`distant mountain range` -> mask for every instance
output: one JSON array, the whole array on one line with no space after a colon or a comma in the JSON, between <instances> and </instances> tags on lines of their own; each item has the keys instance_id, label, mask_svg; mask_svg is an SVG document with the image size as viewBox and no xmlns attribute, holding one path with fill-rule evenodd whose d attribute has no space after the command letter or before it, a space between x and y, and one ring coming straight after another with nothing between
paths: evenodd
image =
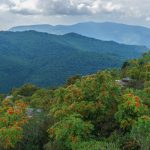
<instances>
[{"instance_id":1,"label":"distant mountain range","mask_svg":"<svg viewBox=\"0 0 150 150\"><path fill-rule=\"evenodd\" d=\"M27 31L23 32L0 32L0 92L8 92L11 88L20 86L25 83L33 83L43 87L50 86L52 87L64 84L69 77L78 74L83 75L90 74L97 71L102 69L116 67L120 67L125 60L138 57L148 49L144 46L134 46L129 45L119 44L115 42L107 42L90 38L73 33L62 35L55 35L33 31Z\"/></svg>"},{"instance_id":2,"label":"distant mountain range","mask_svg":"<svg viewBox=\"0 0 150 150\"><path fill-rule=\"evenodd\" d=\"M34 30L39 32L43 32L60 35L72 32L80 34L86 36L91 37L102 40L111 41L115 41L121 43L135 45L144 45L150 48L150 28L148 28L140 26L127 25L123 24L108 22L101 23L91 22L86 22L84 23L80 23L72 25L59 25L55 26L49 25L40 25L22 26L14 27L9 30L12 31L21 31Z\"/></svg>"}]
</instances>

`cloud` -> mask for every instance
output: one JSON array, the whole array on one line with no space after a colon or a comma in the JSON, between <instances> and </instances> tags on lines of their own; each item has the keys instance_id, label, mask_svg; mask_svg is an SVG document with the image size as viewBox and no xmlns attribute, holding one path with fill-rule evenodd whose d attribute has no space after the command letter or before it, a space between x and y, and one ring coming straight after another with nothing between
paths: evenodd
<instances>
[{"instance_id":1,"label":"cloud","mask_svg":"<svg viewBox=\"0 0 150 150\"><path fill-rule=\"evenodd\" d=\"M150 17L146 17L146 21L150 22Z\"/></svg>"},{"instance_id":2,"label":"cloud","mask_svg":"<svg viewBox=\"0 0 150 150\"><path fill-rule=\"evenodd\" d=\"M149 6L150 6L149 1L149 0L121 0L0 0L0 11L2 12L8 11L12 13L26 15L47 15L51 16L56 15L62 16L65 15L69 16L88 15L92 15L115 14L119 13L118 14L122 15L122 17L136 17L136 18L140 17L145 16L145 18L150 16L146 16L146 13L150 13Z\"/></svg>"},{"instance_id":3,"label":"cloud","mask_svg":"<svg viewBox=\"0 0 150 150\"><path fill-rule=\"evenodd\" d=\"M32 15L40 13L40 9L37 6L37 5L39 1L37 0L4 0L6 1L2 0L2 1L0 0L0 10L3 11L8 11L14 13L16 13L24 15ZM1 9L2 5L5 9Z\"/></svg>"},{"instance_id":4,"label":"cloud","mask_svg":"<svg viewBox=\"0 0 150 150\"><path fill-rule=\"evenodd\" d=\"M10 6L9 4L10 8L10 11L15 13L19 13L24 15L28 14L26 15L32 14L36 14L40 12L40 8L39 10L37 7L38 0L10 0Z\"/></svg>"},{"instance_id":5,"label":"cloud","mask_svg":"<svg viewBox=\"0 0 150 150\"><path fill-rule=\"evenodd\" d=\"M53 24L60 22L64 23L88 21L111 21L135 24L144 24L149 25L150 23L150 8L149 10L150 6L149 0L0 0L0 19L4 18L4 20L8 19L9 21L12 20L12 22L19 22L19 20L16 21L14 20L20 18L20 20L24 19L24 20L24 24L28 24L25 21L26 21L30 20L31 24L36 22L40 23L55 23Z\"/></svg>"},{"instance_id":6,"label":"cloud","mask_svg":"<svg viewBox=\"0 0 150 150\"><path fill-rule=\"evenodd\" d=\"M102 12L109 13L117 11L121 9L121 4L116 4L108 0L109 1L101 0L4 0L0 0L0 7L1 9L0 10L7 11L11 11L9 12L16 13L26 15L33 15L37 14L46 15L68 15L72 16L79 15L90 15L100 13ZM1 7L4 7L5 4L5 10L4 8L2 9Z\"/></svg>"},{"instance_id":7,"label":"cloud","mask_svg":"<svg viewBox=\"0 0 150 150\"><path fill-rule=\"evenodd\" d=\"M4 12L9 10L9 7L5 4L1 4L0 7L0 12Z\"/></svg>"},{"instance_id":8,"label":"cloud","mask_svg":"<svg viewBox=\"0 0 150 150\"><path fill-rule=\"evenodd\" d=\"M43 14L50 15L68 15L72 16L77 15L91 15L103 12L111 12L116 11L122 8L120 4L113 4L112 2L103 0L62 0L64 1L60 0L42 0L44 1L39 1L39 7L40 5L43 13Z\"/></svg>"}]
</instances>

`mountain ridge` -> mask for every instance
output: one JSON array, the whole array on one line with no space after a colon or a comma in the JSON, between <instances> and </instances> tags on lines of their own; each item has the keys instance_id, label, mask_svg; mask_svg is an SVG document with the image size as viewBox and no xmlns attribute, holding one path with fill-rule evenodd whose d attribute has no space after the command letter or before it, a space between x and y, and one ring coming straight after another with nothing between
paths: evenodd
<instances>
[{"instance_id":1,"label":"mountain ridge","mask_svg":"<svg viewBox=\"0 0 150 150\"><path fill-rule=\"evenodd\" d=\"M50 25L46 25L48 24L42 25L35 25L23 26L15 27L8 30L13 31L19 31L34 30L40 32L44 32L54 34L61 35L72 32L89 37L95 38L101 40L110 41L114 41L118 43L122 43L132 45L144 45L148 47L150 47L150 41L147 39L150 39L150 28L142 26L132 25L128 25L120 23L106 22L98 23L100 22L82 22L84 23L79 23L71 25L54 25L56 26Z\"/></svg>"},{"instance_id":2,"label":"mountain ridge","mask_svg":"<svg viewBox=\"0 0 150 150\"><path fill-rule=\"evenodd\" d=\"M102 69L120 67L123 62L131 58L136 58L142 56L140 55L148 50L145 46L141 46L121 45L114 42L108 42L82 36L78 34L73 33L65 35L55 35L46 33L42 33L34 31L16 32L0 32L0 92L6 92L10 91L14 87L18 87L25 83L32 83L44 87L50 86L53 87L63 85L69 77L77 74L84 75L90 74Z\"/></svg>"}]
</instances>

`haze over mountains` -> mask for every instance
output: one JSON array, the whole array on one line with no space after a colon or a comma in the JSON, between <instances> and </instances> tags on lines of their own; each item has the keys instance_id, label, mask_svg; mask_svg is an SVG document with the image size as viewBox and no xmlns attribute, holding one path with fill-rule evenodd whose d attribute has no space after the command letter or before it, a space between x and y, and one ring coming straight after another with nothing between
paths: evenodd
<instances>
[{"instance_id":1,"label":"haze over mountains","mask_svg":"<svg viewBox=\"0 0 150 150\"><path fill-rule=\"evenodd\" d=\"M150 29L145 27L139 26L128 25L116 23L108 22L101 23L91 22L87 22L83 23L80 23L72 25L59 25L55 26L49 25L40 25L22 26L14 27L9 30L12 31L22 31L33 30L41 32L45 32L53 34L57 34L60 35L72 32L91 37L102 40L111 41L116 41L116 42L134 45L144 45L148 47L150 47Z\"/></svg>"},{"instance_id":2,"label":"haze over mountains","mask_svg":"<svg viewBox=\"0 0 150 150\"><path fill-rule=\"evenodd\" d=\"M97 70L101 70L107 68L120 67L125 60L138 57L148 49L144 46L134 46L129 45L119 44L115 42L107 42L90 38L73 33L71 33L64 35L55 35L33 31L28 31L24 32L0 32L0 92L8 92L11 88L15 87L20 86L25 83L33 83L37 85L45 87L50 86L52 87L64 84L69 77L73 75L79 74L84 75L96 72Z\"/></svg>"}]
</instances>

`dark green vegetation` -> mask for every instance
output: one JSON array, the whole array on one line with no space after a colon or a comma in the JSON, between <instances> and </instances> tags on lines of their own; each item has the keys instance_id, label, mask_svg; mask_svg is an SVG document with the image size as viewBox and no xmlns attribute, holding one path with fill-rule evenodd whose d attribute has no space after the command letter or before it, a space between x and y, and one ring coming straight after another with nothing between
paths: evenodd
<instances>
[{"instance_id":1,"label":"dark green vegetation","mask_svg":"<svg viewBox=\"0 0 150 150\"><path fill-rule=\"evenodd\" d=\"M48 87L46 86L54 87L62 84L66 82L67 78L73 75L78 74L83 75L90 74L102 69L116 67L120 67L124 61L133 58L139 57L147 48L143 46L132 46L120 44L113 42L106 42L89 38L72 33L61 36L46 34L48 33L40 33L33 31L26 32L15 32L17 33L9 32L0 32L0 92L7 92L11 90L11 88L20 86L25 83L32 83L41 86Z\"/></svg>"},{"instance_id":2,"label":"dark green vegetation","mask_svg":"<svg viewBox=\"0 0 150 150\"><path fill-rule=\"evenodd\" d=\"M121 43L131 44L140 45L145 45L148 47L150 47L150 29L145 27L139 26L128 25L116 23L108 22L101 23L91 22L86 22L84 23L80 23L72 25L66 25L68 26L62 25L53 26L49 25L39 25L23 26L15 27L10 29L10 31L22 31L33 30L41 32L45 32L53 34L64 34L72 32L76 33L90 37L96 38L101 40L114 41Z\"/></svg>"},{"instance_id":3,"label":"dark green vegetation","mask_svg":"<svg viewBox=\"0 0 150 150\"><path fill-rule=\"evenodd\" d=\"M121 70L107 70L101 71L95 74L89 75L83 77L77 76L70 78L65 86L54 89L41 89L29 84L25 85L22 87L12 91L12 101L20 100L28 103L29 107L36 109L42 109L42 113L35 113L30 119L28 125L24 126L23 139L10 149L15 150L65 150L143 150L150 150L150 52L143 54L143 57L125 62ZM4 129L0 128L0 146L3 138L1 134ZM130 80L122 80L122 79L128 76ZM9 142L4 144L10 145ZM8 112L13 116L12 112ZM119 82L121 80L125 83ZM6 99L3 103L6 103ZM2 110L1 106L0 110Z\"/></svg>"}]
</instances>

